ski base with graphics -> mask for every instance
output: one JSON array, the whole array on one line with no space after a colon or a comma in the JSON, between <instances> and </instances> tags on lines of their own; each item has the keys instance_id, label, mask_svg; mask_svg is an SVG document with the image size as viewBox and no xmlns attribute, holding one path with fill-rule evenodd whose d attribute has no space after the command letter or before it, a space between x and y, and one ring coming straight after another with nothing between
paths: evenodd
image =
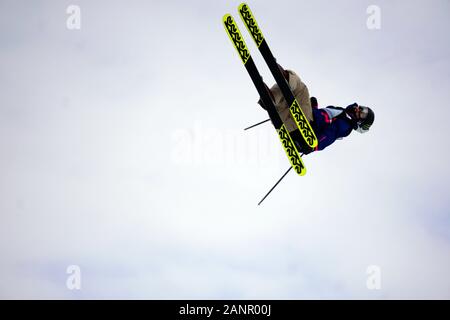
<instances>
[{"instance_id":1,"label":"ski base with graphics","mask_svg":"<svg viewBox=\"0 0 450 320\"><path fill-rule=\"evenodd\" d=\"M296 147L288 131L278 114L271 98L265 86L262 78L252 58L236 23L230 13L223 16L223 23L226 31L229 36L255 86L260 96L263 103L267 106L267 110L270 118L277 132L283 147L289 159L291 165L297 173L302 176L306 173L306 168Z\"/></svg>"},{"instance_id":2,"label":"ski base with graphics","mask_svg":"<svg viewBox=\"0 0 450 320\"><path fill-rule=\"evenodd\" d=\"M243 3L237 8L242 19L268 66L272 74L281 90L284 97L290 108L291 115L295 121L299 129L304 140L309 148L315 148L318 144L316 136L309 122L305 116L299 104L281 71L256 21L248 5Z\"/></svg>"}]
</instances>

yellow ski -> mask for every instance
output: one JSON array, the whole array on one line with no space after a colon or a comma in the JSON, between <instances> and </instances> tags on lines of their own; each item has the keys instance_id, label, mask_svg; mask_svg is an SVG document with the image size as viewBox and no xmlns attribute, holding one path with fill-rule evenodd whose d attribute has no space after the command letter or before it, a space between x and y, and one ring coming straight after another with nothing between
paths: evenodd
<instances>
[{"instance_id":1,"label":"yellow ski","mask_svg":"<svg viewBox=\"0 0 450 320\"><path fill-rule=\"evenodd\" d=\"M290 135L278 114L271 98L265 86L261 76L251 56L237 25L230 14L226 14L223 18L223 23L227 33L251 78L264 104L266 105L269 116L277 132L283 147L292 167L301 176L306 173L306 169L295 145Z\"/></svg>"},{"instance_id":2,"label":"yellow ski","mask_svg":"<svg viewBox=\"0 0 450 320\"><path fill-rule=\"evenodd\" d=\"M297 125L306 144L311 148L315 148L318 143L316 136L309 122L305 116L281 71L280 70L276 61L248 5L242 2L238 9L240 15L248 30L272 73L286 100L286 101L290 107L291 114Z\"/></svg>"}]
</instances>

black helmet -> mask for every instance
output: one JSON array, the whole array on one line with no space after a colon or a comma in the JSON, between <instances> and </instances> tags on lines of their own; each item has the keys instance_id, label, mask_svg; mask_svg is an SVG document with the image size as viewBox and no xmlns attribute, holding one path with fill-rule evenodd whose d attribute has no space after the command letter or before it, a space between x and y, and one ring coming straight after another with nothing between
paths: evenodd
<instances>
[{"instance_id":1,"label":"black helmet","mask_svg":"<svg viewBox=\"0 0 450 320\"><path fill-rule=\"evenodd\" d=\"M373 110L367 107L363 106L358 106L361 110L361 114L362 116L357 123L357 126L356 131L363 133L367 132L373 123L375 118Z\"/></svg>"}]
</instances>

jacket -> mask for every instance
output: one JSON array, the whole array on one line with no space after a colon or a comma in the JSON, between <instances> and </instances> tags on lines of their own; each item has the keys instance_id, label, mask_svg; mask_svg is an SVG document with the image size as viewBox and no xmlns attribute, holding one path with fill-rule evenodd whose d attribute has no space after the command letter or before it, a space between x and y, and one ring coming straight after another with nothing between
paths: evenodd
<instances>
[{"instance_id":1,"label":"jacket","mask_svg":"<svg viewBox=\"0 0 450 320\"><path fill-rule=\"evenodd\" d=\"M345 113L343 108L338 108L331 106L325 108L317 109L313 108L313 112L314 120L311 124L318 140L318 145L314 151L319 151L324 149L339 139L346 137L352 132L354 126L350 117Z\"/></svg>"}]
</instances>

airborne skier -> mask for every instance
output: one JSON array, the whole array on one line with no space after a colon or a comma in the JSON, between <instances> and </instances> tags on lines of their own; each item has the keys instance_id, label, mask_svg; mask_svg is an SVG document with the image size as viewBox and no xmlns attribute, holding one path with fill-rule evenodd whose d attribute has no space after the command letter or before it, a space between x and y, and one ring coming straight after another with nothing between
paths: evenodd
<instances>
[{"instance_id":1,"label":"airborne skier","mask_svg":"<svg viewBox=\"0 0 450 320\"><path fill-rule=\"evenodd\" d=\"M374 120L374 114L371 109L354 103L345 109L331 106L324 109L317 109L317 99L310 99L308 88L293 71L283 69L276 61L250 9L247 4L243 3L238 8L240 16L268 66L276 83L270 90L265 84L253 60L236 23L230 14L224 14L222 21L226 31L245 67L260 97L259 104L267 111L271 121L277 132L284 150L290 162L291 166L259 203L263 201L292 168L301 176L307 172L301 157L313 151L322 150L331 144L337 139L348 136L353 129L363 132L368 131ZM249 127L250 128L269 120L267 120ZM313 102L314 109L310 104Z\"/></svg>"},{"instance_id":2,"label":"airborne skier","mask_svg":"<svg viewBox=\"0 0 450 320\"><path fill-rule=\"evenodd\" d=\"M319 151L324 149L339 139L346 137L354 130L363 133L368 131L374 121L374 113L370 108L354 103L344 108L329 106L325 108L318 108L317 100L314 96L310 98L309 92L307 87L295 72L291 70L285 70L279 65L278 65L300 106L316 135L318 140L318 145L313 149L309 148L304 145L303 141L298 139L299 135L294 132L299 130L289 111L289 108L278 84L273 85L270 89L265 85L274 103L276 109L287 129L291 134L293 140L300 152L307 154L314 151ZM268 109L260 99L258 102L266 111Z\"/></svg>"}]
</instances>

